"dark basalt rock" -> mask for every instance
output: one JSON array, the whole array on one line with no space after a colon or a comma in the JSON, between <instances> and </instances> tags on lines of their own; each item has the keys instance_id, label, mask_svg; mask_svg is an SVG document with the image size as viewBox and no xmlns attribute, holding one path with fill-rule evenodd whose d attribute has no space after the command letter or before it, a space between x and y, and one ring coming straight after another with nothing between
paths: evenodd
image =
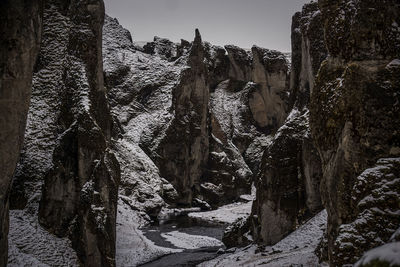
<instances>
[{"instance_id":1,"label":"dark basalt rock","mask_svg":"<svg viewBox=\"0 0 400 267\"><path fill-rule=\"evenodd\" d=\"M296 229L302 223L307 219L318 212L322 209L322 204L320 199L319 186L320 179L322 175L321 170L321 164L315 149L313 148L308 127L308 113L302 113L294 109L291 113L285 123L278 131L272 143L264 153L258 177L257 190L257 196L253 206L253 214L257 215L254 225L256 226L254 231L255 237L258 241L269 245L277 243L285 236Z\"/></svg>"},{"instance_id":2,"label":"dark basalt rock","mask_svg":"<svg viewBox=\"0 0 400 267\"><path fill-rule=\"evenodd\" d=\"M43 1L35 0L5 0L0 2L0 120L0 266L6 266L8 257L9 208L9 198L11 187L11 182L23 143L25 129L29 103L31 94L32 76L33 69L39 49L41 36Z\"/></svg>"},{"instance_id":3,"label":"dark basalt rock","mask_svg":"<svg viewBox=\"0 0 400 267\"><path fill-rule=\"evenodd\" d=\"M338 231L338 235L335 241L334 252L336 259L336 264L352 263L357 261L363 253L370 249L384 244L395 238L394 231L399 227L400 217L398 213L399 207L400 177L400 158L386 158L377 160L376 165L362 172L355 180L354 187L351 191L351 199L352 205L355 209L352 213L357 214L354 220L348 223L341 224Z\"/></svg>"},{"instance_id":4,"label":"dark basalt rock","mask_svg":"<svg viewBox=\"0 0 400 267\"><path fill-rule=\"evenodd\" d=\"M232 224L227 227L225 231L223 236L222 241L227 248L238 247L244 247L252 243L253 240L250 236L250 229L251 227L250 218L240 218L237 220Z\"/></svg>"},{"instance_id":5,"label":"dark basalt rock","mask_svg":"<svg viewBox=\"0 0 400 267\"><path fill-rule=\"evenodd\" d=\"M153 40L153 42L149 42L144 45L143 48L143 52L149 54L154 55L156 54L162 58L167 60L169 61L173 61L177 59L183 54L182 49L186 48L191 46L187 44L187 41L183 40L182 41L180 45L175 43L174 43L168 39L155 36Z\"/></svg>"},{"instance_id":6,"label":"dark basalt rock","mask_svg":"<svg viewBox=\"0 0 400 267\"><path fill-rule=\"evenodd\" d=\"M368 216L353 198L353 190L357 185L357 178L364 170L373 167L379 158L398 157L400 153L399 120L400 62L399 43L400 33L398 25L400 24L399 18L400 6L397 1L339 1L329 1L319 0L324 23L325 39L330 56L321 66L311 98L310 113L310 122L313 138L323 164L323 177L321 185L321 195L328 214L328 252L330 264L335 265L354 263L355 257L360 256L366 250L378 244L367 239L361 248L340 246L342 230L348 225L357 224L359 217L365 219L368 225L376 225L376 234L383 237L387 235L386 230L380 229L378 221L389 221L389 215L382 214L378 217ZM380 176L376 173L369 178L372 184L364 188L364 195L372 194L380 185ZM353 236L364 236L365 231L355 226L352 231ZM381 209L389 208L390 203L385 203ZM395 186L394 192L399 192Z\"/></svg>"},{"instance_id":7,"label":"dark basalt rock","mask_svg":"<svg viewBox=\"0 0 400 267\"><path fill-rule=\"evenodd\" d=\"M112 128L112 121L103 83L102 46L102 28L104 17L104 5L102 0L89 1L77 0L65 2L55 1L46 1L43 20L43 37L39 57L34 72L32 96L25 142L22 155L15 177L15 185L21 185L27 200L26 208L31 216L36 216L39 199L39 221L42 226L55 235L69 238L82 264L86 266L115 266L115 244L116 210L120 170L116 158L109 150Z\"/></svg>"},{"instance_id":8,"label":"dark basalt rock","mask_svg":"<svg viewBox=\"0 0 400 267\"><path fill-rule=\"evenodd\" d=\"M229 59L227 55L226 50L222 47L213 45L207 42L204 42L205 58L207 62L209 83L211 92L213 92L219 83L229 78Z\"/></svg>"},{"instance_id":9,"label":"dark basalt rock","mask_svg":"<svg viewBox=\"0 0 400 267\"><path fill-rule=\"evenodd\" d=\"M309 98L314 82L314 77L322 60L326 54L325 47L321 46L323 33L319 26L321 19L317 3L311 3L304 6L302 12L297 13L293 16L292 29L292 66L290 87L291 89L290 104L293 108L285 122L276 133L272 142L266 149L261 161L260 171L257 176L257 196L253 205L252 216L253 233L256 240L269 245L276 243L299 226L304 221L322 209L319 186L322 175L320 158L312 142L310 133L308 108ZM264 52L264 56L258 58L271 58L271 64L264 64L266 68L280 69L284 66L280 57Z\"/></svg>"},{"instance_id":10,"label":"dark basalt rock","mask_svg":"<svg viewBox=\"0 0 400 267\"><path fill-rule=\"evenodd\" d=\"M166 136L161 142L157 149L157 153L160 157L156 160L159 167L161 175L173 184L179 195L178 204L187 205L191 204L193 197L194 186L199 184L202 173L207 163L208 158L209 140L208 113L209 91L209 87L207 83L207 69L204 63L204 49L199 32L196 29L196 35L187 60L188 68L182 71L178 85L173 88L173 92L172 110L174 110L175 116L166 132Z\"/></svg>"},{"instance_id":11,"label":"dark basalt rock","mask_svg":"<svg viewBox=\"0 0 400 267\"><path fill-rule=\"evenodd\" d=\"M346 60L387 59L399 54L400 52L399 33L399 13L400 3L395 0L385 0L381 1L369 0L356 1L344 0L337 0L333 1L327 0L319 0L318 3L323 14L323 22L325 33L325 42L330 54L333 58L338 58Z\"/></svg>"},{"instance_id":12,"label":"dark basalt rock","mask_svg":"<svg viewBox=\"0 0 400 267\"><path fill-rule=\"evenodd\" d=\"M232 145L229 140L222 144L220 139L214 135L218 128L211 126L210 148L209 146L210 152L206 171L204 173L201 180L200 190L200 194L204 200L208 202L213 208L237 201L241 195L248 194L250 193L252 178L252 172L246 165L241 155ZM219 133L223 136L223 131Z\"/></svg>"}]
</instances>

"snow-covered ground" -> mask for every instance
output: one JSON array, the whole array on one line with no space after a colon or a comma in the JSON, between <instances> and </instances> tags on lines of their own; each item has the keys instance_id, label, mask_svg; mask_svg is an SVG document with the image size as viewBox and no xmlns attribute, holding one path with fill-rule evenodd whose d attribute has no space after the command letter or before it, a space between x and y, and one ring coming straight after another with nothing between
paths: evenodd
<instances>
[{"instance_id":1,"label":"snow-covered ground","mask_svg":"<svg viewBox=\"0 0 400 267\"><path fill-rule=\"evenodd\" d=\"M197 235L193 235L185 233L178 231L172 231L170 232L161 234L162 237L167 241L174 245L174 246L179 247L185 249L193 249L205 247L214 247L223 246L223 243L219 240L215 238L205 236Z\"/></svg>"},{"instance_id":2,"label":"snow-covered ground","mask_svg":"<svg viewBox=\"0 0 400 267\"><path fill-rule=\"evenodd\" d=\"M193 212L188 214L188 216L197 220L209 223L224 224L230 224L234 222L239 218L245 218L249 216L251 211L252 201L245 203L234 203L223 206L215 210L203 212Z\"/></svg>"},{"instance_id":3,"label":"snow-covered ground","mask_svg":"<svg viewBox=\"0 0 400 267\"><path fill-rule=\"evenodd\" d=\"M321 238L326 227L327 215L325 210L318 214L285 238L273 246L269 246L264 248L260 248L255 245L251 245L245 248L238 249L232 254L225 254L220 256L213 260L202 263L197 266L202 267L207 267L228 266L232 267L239 266L275 266L279 267L284 266L325 266L325 264L319 264L318 259L314 252Z\"/></svg>"},{"instance_id":4,"label":"snow-covered ground","mask_svg":"<svg viewBox=\"0 0 400 267\"><path fill-rule=\"evenodd\" d=\"M10 217L9 248L8 267L29 267L72 266L79 266L76 253L71 247L71 242L66 238L59 238L51 234L40 226L37 217L29 213L30 212L36 214L37 205L35 203L30 211L28 210L10 210Z\"/></svg>"},{"instance_id":5,"label":"snow-covered ground","mask_svg":"<svg viewBox=\"0 0 400 267\"><path fill-rule=\"evenodd\" d=\"M116 255L116 266L123 267L130 267L139 265L150 261L160 257L161 256L172 253L180 252L183 250L166 248L155 245L151 240L147 239L139 228L145 224L146 222L138 212L133 212L131 208L120 199L118 204L117 225L117 232Z\"/></svg>"}]
</instances>

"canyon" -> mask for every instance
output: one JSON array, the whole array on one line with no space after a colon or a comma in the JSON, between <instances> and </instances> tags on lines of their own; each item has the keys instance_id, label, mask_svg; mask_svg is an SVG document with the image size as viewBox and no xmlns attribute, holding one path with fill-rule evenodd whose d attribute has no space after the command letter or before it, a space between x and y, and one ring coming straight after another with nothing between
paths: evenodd
<instances>
[{"instance_id":1,"label":"canyon","mask_svg":"<svg viewBox=\"0 0 400 267\"><path fill-rule=\"evenodd\" d=\"M114 18L106 15L103 0L5 0L0 3L0 221L0 266L248 266L328 266L400 266L400 4L395 0L319 0L308 3L292 17L291 40L292 50L289 54L256 46L246 49L231 45L217 46L203 40L199 29L194 29L194 41L182 40L179 44L157 36L150 42L134 42L135 37Z\"/></svg>"}]
</instances>

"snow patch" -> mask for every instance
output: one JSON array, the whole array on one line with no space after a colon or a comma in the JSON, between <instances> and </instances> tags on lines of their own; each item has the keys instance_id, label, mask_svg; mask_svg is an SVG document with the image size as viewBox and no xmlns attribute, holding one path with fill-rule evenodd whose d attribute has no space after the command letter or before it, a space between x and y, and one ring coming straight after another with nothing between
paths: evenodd
<instances>
[{"instance_id":1,"label":"snow patch","mask_svg":"<svg viewBox=\"0 0 400 267\"><path fill-rule=\"evenodd\" d=\"M164 233L160 235L167 241L174 245L174 246L185 249L195 249L205 247L214 247L223 246L223 243L217 239L210 237L206 236L194 235L190 235L182 232L176 231L171 231L173 232Z\"/></svg>"}]
</instances>

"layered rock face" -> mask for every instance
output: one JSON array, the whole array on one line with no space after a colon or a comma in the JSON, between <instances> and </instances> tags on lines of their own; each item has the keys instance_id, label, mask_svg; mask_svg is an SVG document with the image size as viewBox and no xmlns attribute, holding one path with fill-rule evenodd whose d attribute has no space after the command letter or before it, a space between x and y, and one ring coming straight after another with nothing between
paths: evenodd
<instances>
[{"instance_id":1,"label":"layered rock face","mask_svg":"<svg viewBox=\"0 0 400 267\"><path fill-rule=\"evenodd\" d=\"M130 34L120 26L117 20L106 16L104 28L104 45L103 50L105 78L112 114L118 126L113 129L114 144L112 148L121 164L121 185L119 191L118 217L117 259L118 264L128 264L132 259L142 263L141 249L131 251L141 240L140 234L131 230L137 228L151 216L156 218L162 207L186 206L217 207L239 199L240 195L250 192L253 172L258 169L263 150L270 140L269 134L278 126L279 116L285 116L288 103L288 63L284 55L280 52L254 47L253 52L232 46L220 47L202 41L197 31L194 42L181 41L177 44L163 38L155 37L153 41L142 46L138 43L133 43ZM237 59L243 53L249 56L246 66L240 66L249 70L250 74L244 77L231 71L232 66L230 57ZM266 107L280 111L268 118L259 116ZM163 253L151 248L155 256Z\"/></svg>"},{"instance_id":2,"label":"layered rock face","mask_svg":"<svg viewBox=\"0 0 400 267\"><path fill-rule=\"evenodd\" d=\"M176 84L176 80L184 66L184 62L172 62L159 51L168 51L152 46L156 52L145 53L143 48L132 42L132 35L119 24L117 19L106 16L103 31L103 58L105 79L112 116L116 123L112 133L113 137L113 143L112 150L120 163L121 169L121 180L118 192L118 199L116 262L117 266L127 266L144 263L152 259L159 257L168 252L150 243L137 228L144 225L150 221L150 216L155 220L162 207L166 206L164 199L173 202L179 197L173 186L161 176L158 167L152 159L153 146L159 143L172 117L169 110L172 104L172 90Z\"/></svg>"},{"instance_id":3,"label":"layered rock face","mask_svg":"<svg viewBox=\"0 0 400 267\"><path fill-rule=\"evenodd\" d=\"M199 184L201 176L208 160L209 135L208 120L209 86L207 83L207 71L204 61L204 50L199 32L196 29L196 35L191 47L187 60L187 66L189 67L181 72L179 84L173 90L172 108L174 113L174 117L170 125L166 131L166 136L157 148L157 153L159 157L156 162L159 166L161 175L171 182L175 187L179 195L177 202L179 204L191 204L193 197L194 185Z\"/></svg>"},{"instance_id":4,"label":"layered rock face","mask_svg":"<svg viewBox=\"0 0 400 267\"><path fill-rule=\"evenodd\" d=\"M249 187L254 173L258 171L263 149L270 141L270 134L274 132L286 115L288 100L288 63L282 53L254 46L251 51L245 50L235 46L229 45L224 47L228 55L224 55L219 47L213 47L207 52L215 57L207 56L210 73L211 81L215 83L220 80L216 87L212 89L210 104L211 104L211 124L210 157L207 173L204 177L204 182L201 186L202 193L213 198L228 201L233 201L240 195L249 192ZM221 187L214 187L220 184L225 185Z\"/></svg>"},{"instance_id":5,"label":"layered rock face","mask_svg":"<svg viewBox=\"0 0 400 267\"><path fill-rule=\"evenodd\" d=\"M7 265L8 255L9 205L9 197L12 179L19 156L20 151L22 147L31 92L32 78L33 67L39 50L42 26L42 11L43 5L42 1L9 0L11 1L0 1L0 34L1 38L0 43L0 266Z\"/></svg>"},{"instance_id":6,"label":"layered rock face","mask_svg":"<svg viewBox=\"0 0 400 267\"><path fill-rule=\"evenodd\" d=\"M234 81L247 82L253 82L259 85L252 93L249 99L249 104L253 119L258 127L266 132L270 133L277 130L278 127L282 125L287 115L288 109L288 64L283 54L279 52L262 48L255 46L249 51L230 45L224 47L227 50L230 64L229 71L229 78Z\"/></svg>"},{"instance_id":7,"label":"layered rock face","mask_svg":"<svg viewBox=\"0 0 400 267\"><path fill-rule=\"evenodd\" d=\"M386 243L398 227L399 217L397 159L380 159L384 158L398 158L400 153L399 121L400 61L400 38L399 17L400 7L398 1L330 1L320 0L319 4L322 13L326 44L330 56L321 66L311 97L310 122L313 138L322 160L323 177L321 187L321 192L324 204L328 212L328 254L331 265L338 266L348 263L354 263L366 249Z\"/></svg>"},{"instance_id":8,"label":"layered rock face","mask_svg":"<svg viewBox=\"0 0 400 267\"><path fill-rule=\"evenodd\" d=\"M170 204L190 205L204 201L215 207L238 199L241 194L250 192L252 170L258 167L261 151L259 144L265 145L268 141L267 135L274 128L259 126L256 121L258 110L287 104L288 63L282 53L260 48L253 48L259 60L254 63L252 53L229 45L226 50L197 39L191 43L182 40L180 44L175 44L163 38L155 37L154 41L146 44L141 48L134 44L117 47L110 33L110 52L119 54L118 58L106 55L106 81L111 90L109 94L113 112L121 125L120 137L116 153L127 159L131 149L123 156L120 152L127 142L135 146L136 151L140 152L145 171L152 169L151 179L139 186L144 189L148 183L154 185L145 192L155 192L160 195ZM245 80L230 71L231 66L229 56L225 51L233 55L244 53L249 54L250 60L246 63L251 75ZM125 161L131 172L136 173L139 167ZM157 214L157 207L164 205L162 201L152 208L152 213ZM143 203L149 203L148 211L153 201L147 202L148 196L142 196ZM139 178L125 180L130 184L143 179ZM268 86L272 87L274 99L267 92ZM129 192L138 192L131 184L128 194L132 196ZM259 77L260 84L253 82L253 76ZM282 98L278 97L277 89L282 93Z\"/></svg>"},{"instance_id":9,"label":"layered rock face","mask_svg":"<svg viewBox=\"0 0 400 267\"><path fill-rule=\"evenodd\" d=\"M302 11L294 14L292 24L292 67L290 81L291 94L290 99L291 111L284 123L276 133L270 145L266 148L261 162L260 171L257 176L257 198L253 205L253 216L252 220L254 237L260 242L270 245L279 241L290 232L295 230L303 221L321 210L322 206L319 189L319 185L322 174L320 159L312 142L310 133L308 104L309 96L313 89L315 76L321 62L327 54L323 42L323 33L320 27L321 17L317 3L305 4Z\"/></svg>"},{"instance_id":10,"label":"layered rock face","mask_svg":"<svg viewBox=\"0 0 400 267\"><path fill-rule=\"evenodd\" d=\"M120 172L118 162L109 148L111 139L112 121L103 83L102 48L102 28L104 16L104 5L102 1L56 1L46 1L44 12L42 44L38 60L34 71L32 97L24 146L13 186L12 206L23 210L14 212L17 218L24 218L29 221L38 214L40 224L58 237L69 237L81 263L86 266L115 266L115 230L118 187ZM47 264L73 264L66 252L64 261L42 255L35 255L36 249L21 245L32 235L19 236L19 231L23 230L23 220L16 220L11 238L21 253L29 253ZM37 246L41 246L42 241L38 241ZM44 236L37 239L44 240Z\"/></svg>"}]
</instances>

